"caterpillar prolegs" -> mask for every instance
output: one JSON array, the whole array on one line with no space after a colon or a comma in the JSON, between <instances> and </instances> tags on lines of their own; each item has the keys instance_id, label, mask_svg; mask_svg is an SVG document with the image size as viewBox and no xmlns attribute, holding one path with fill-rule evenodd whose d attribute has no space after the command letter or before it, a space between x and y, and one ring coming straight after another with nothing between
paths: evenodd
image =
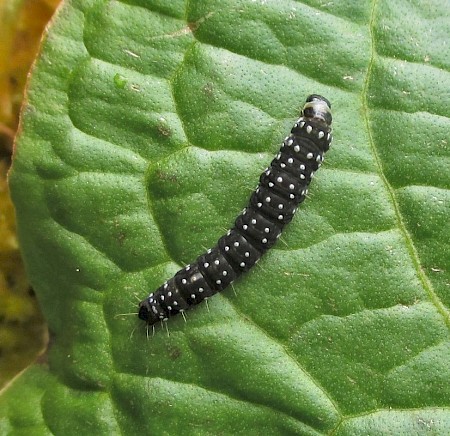
<instances>
[{"instance_id":1,"label":"caterpillar prolegs","mask_svg":"<svg viewBox=\"0 0 450 436\"><path fill-rule=\"evenodd\" d=\"M308 97L299 118L282 144L280 150L267 169L261 174L258 187L252 194L248 205L236 219L233 227L218 241L217 245L198 257L196 261L182 269L146 298L140 302L138 316L150 326L160 320L166 321L170 317L186 310L226 288L244 272L249 270L276 241L280 236L284 226L291 221L300 203L304 201L308 186L315 172L323 161L325 152L329 149L332 138L331 133L331 104L325 97L313 94Z\"/></svg>"}]
</instances>

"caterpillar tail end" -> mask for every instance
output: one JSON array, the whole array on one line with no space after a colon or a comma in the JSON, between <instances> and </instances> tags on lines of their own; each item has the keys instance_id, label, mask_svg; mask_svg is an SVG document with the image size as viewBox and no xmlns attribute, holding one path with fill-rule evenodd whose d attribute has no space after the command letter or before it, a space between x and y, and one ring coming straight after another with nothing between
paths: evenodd
<instances>
[{"instance_id":1,"label":"caterpillar tail end","mask_svg":"<svg viewBox=\"0 0 450 436\"><path fill-rule=\"evenodd\" d=\"M147 298L139 303L139 305L138 318L146 322L147 325L152 325L156 323L160 318L158 315L153 312Z\"/></svg>"}]
</instances>

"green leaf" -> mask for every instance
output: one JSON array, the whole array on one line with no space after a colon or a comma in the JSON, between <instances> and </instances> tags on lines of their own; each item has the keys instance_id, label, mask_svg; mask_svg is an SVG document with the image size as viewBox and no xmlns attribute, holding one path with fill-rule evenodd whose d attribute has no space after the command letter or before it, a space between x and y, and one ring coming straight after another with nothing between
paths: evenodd
<instances>
[{"instance_id":1,"label":"green leaf","mask_svg":"<svg viewBox=\"0 0 450 436\"><path fill-rule=\"evenodd\" d=\"M49 368L32 368L3 392L0 401L0 427L4 433L81 434L445 434L450 432L450 353L449 316L450 114L449 7L444 0L422 3L409 1L341 2L240 1L74 0L64 4L48 34L31 79L11 176L11 188L17 211L20 239L28 270L54 338L49 354ZM148 338L142 321L119 314L136 311L137 302L219 239L245 204L258 178L294 122L306 96L312 92L326 95L333 103L335 143L311 187L311 194L277 246L231 289L189 312L166 323L171 336L159 329Z\"/></svg>"}]
</instances>

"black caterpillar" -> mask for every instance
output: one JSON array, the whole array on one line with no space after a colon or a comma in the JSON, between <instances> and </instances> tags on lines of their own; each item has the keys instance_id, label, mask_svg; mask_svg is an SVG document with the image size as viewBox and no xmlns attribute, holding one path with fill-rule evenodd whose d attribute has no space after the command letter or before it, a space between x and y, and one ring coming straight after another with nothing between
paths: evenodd
<instances>
[{"instance_id":1,"label":"black caterpillar","mask_svg":"<svg viewBox=\"0 0 450 436\"><path fill-rule=\"evenodd\" d=\"M300 117L293 127L289 136L285 138L280 150L267 169L262 173L258 187L251 196L249 204L236 219L233 228L220 238L217 245L198 257L196 261L178 272L139 304L138 317L151 326L159 320L166 321L169 317L186 310L224 289L244 272L249 270L276 241L280 237L283 227L292 220L299 204L304 201L308 186L315 172L323 161L324 153L329 149L331 141L331 104L327 99L319 95L311 95L307 99Z\"/></svg>"}]
</instances>

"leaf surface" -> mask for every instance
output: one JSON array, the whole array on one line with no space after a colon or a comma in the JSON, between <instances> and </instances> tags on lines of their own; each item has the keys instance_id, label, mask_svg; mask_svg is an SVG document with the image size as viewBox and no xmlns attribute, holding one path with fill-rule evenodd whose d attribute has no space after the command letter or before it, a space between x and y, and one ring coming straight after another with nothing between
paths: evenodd
<instances>
[{"instance_id":1,"label":"leaf surface","mask_svg":"<svg viewBox=\"0 0 450 436\"><path fill-rule=\"evenodd\" d=\"M449 239L450 161L449 157L450 75L446 45L449 34L448 5L442 1L431 2L428 9L407 1L346 2L204 1L193 2L72 0L63 5L47 38L30 84L10 182L18 214L20 237L30 276L55 339L49 354L49 368L33 368L4 394L0 403L11 405L31 383L34 422L44 433L257 434L262 431L274 434L385 434L394 429L397 434L444 433L450 431L449 397ZM245 205L258 178L294 122L307 94L325 94L333 103L335 143L311 187L311 195L276 247L231 289L189 312L186 324L180 316L169 321L170 337L162 330L147 340L145 328L136 318L119 315L136 310L136 302L217 241ZM19 433L25 428L11 407L0 408L0 425Z\"/></svg>"}]
</instances>

